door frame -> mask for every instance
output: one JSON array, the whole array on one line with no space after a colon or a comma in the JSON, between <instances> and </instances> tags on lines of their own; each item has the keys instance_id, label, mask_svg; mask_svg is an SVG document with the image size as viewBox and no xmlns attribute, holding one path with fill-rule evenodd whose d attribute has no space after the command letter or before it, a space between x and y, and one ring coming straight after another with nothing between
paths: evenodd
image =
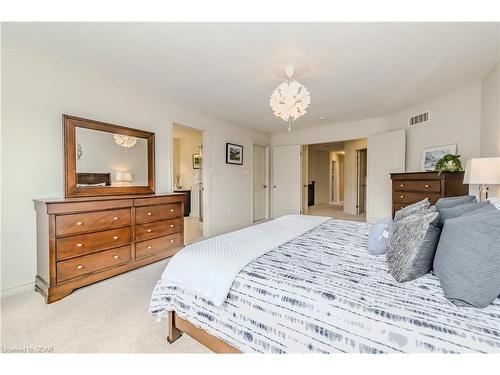
<instances>
[{"instance_id":1,"label":"door frame","mask_svg":"<svg viewBox=\"0 0 500 375\"><path fill-rule=\"evenodd\" d=\"M188 125L175 121L170 124L169 131L170 129L170 136L168 141L170 150L169 154L170 158L169 165L170 163L169 189L172 193L174 190L174 183L173 152L173 131L174 125L191 130L201 132L202 136L202 148L203 152L202 163L202 201L203 199L202 206L203 217L202 228L202 233L203 237L209 237L211 234L211 207L210 170L209 172L210 157L209 130L205 129L202 127L190 124Z\"/></svg>"},{"instance_id":2,"label":"door frame","mask_svg":"<svg viewBox=\"0 0 500 375\"><path fill-rule=\"evenodd\" d=\"M251 192L250 196L251 208L250 219L253 224L254 222L254 211L253 186L254 169L253 160L253 147L254 145L262 147L265 149L265 185L267 186L266 190L265 199L265 216L263 220L268 220L270 217L270 155L270 148L268 144L256 142L252 142L252 145L250 159L252 161L250 174Z\"/></svg>"},{"instance_id":3,"label":"door frame","mask_svg":"<svg viewBox=\"0 0 500 375\"><path fill-rule=\"evenodd\" d=\"M367 172L368 156L368 148L356 149L356 215L359 215L366 211L367 207L367 191L366 180L365 182L363 211L360 211L360 189L363 183L360 181L361 167L361 160L360 156L364 153L366 155L365 168L365 172Z\"/></svg>"}]
</instances>

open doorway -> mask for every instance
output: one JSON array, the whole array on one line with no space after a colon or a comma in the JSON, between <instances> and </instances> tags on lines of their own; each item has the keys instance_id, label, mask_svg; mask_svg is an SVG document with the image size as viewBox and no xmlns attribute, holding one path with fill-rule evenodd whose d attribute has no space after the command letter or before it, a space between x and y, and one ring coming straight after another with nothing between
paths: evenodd
<instances>
[{"instance_id":1,"label":"open doorway","mask_svg":"<svg viewBox=\"0 0 500 375\"><path fill-rule=\"evenodd\" d=\"M307 182L303 187L303 200L308 202L308 210L302 212L314 215L329 216L339 220L366 221L365 215L366 195L366 155L367 143L366 139L354 140L307 145L302 147L303 153L307 152L307 157L303 159L308 161L303 163L302 168L306 170ZM360 166L362 171L358 173L358 151L364 151L364 159ZM359 187L357 182L359 173L361 174ZM358 206L362 204L362 211L358 211ZM359 195L361 201L357 200Z\"/></svg>"},{"instance_id":2,"label":"open doorway","mask_svg":"<svg viewBox=\"0 0 500 375\"><path fill-rule=\"evenodd\" d=\"M203 237L203 197L204 193L202 176L203 164L203 132L192 128L177 124L173 125L173 178L174 192L184 193L186 197L184 208L184 242L187 244L197 241Z\"/></svg>"}]
</instances>

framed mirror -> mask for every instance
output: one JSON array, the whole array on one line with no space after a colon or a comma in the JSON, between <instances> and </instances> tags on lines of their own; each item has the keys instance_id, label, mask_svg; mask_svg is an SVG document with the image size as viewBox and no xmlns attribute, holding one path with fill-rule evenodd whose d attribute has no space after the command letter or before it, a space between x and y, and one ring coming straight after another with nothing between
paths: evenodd
<instances>
[{"instance_id":1,"label":"framed mirror","mask_svg":"<svg viewBox=\"0 0 500 375\"><path fill-rule=\"evenodd\" d=\"M63 114L64 151L65 161L65 197L99 196L104 195L141 194L154 193L155 182L154 169L154 133L136 129L76 117Z\"/></svg>"}]
</instances>

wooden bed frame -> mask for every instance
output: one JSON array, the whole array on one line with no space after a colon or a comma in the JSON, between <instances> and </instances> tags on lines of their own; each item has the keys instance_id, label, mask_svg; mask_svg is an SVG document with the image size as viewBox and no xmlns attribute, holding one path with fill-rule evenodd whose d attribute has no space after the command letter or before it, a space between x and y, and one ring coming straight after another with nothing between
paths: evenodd
<instances>
[{"instance_id":1,"label":"wooden bed frame","mask_svg":"<svg viewBox=\"0 0 500 375\"><path fill-rule=\"evenodd\" d=\"M185 333L209 349L216 353L229 354L241 353L240 351L224 342L218 338L195 326L191 323L179 317L174 311L168 312L169 324L169 331L167 341L171 344L181 337L182 333Z\"/></svg>"}]
</instances>

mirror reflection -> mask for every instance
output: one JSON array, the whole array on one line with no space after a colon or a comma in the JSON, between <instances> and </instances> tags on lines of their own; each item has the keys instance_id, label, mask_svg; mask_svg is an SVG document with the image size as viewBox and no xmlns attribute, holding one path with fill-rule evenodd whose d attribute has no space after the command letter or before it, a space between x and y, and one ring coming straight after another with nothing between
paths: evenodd
<instances>
[{"instance_id":1,"label":"mirror reflection","mask_svg":"<svg viewBox=\"0 0 500 375\"><path fill-rule=\"evenodd\" d=\"M76 163L77 187L134 186L148 186L148 160L147 139L100 131L91 129L76 127Z\"/></svg>"}]
</instances>

